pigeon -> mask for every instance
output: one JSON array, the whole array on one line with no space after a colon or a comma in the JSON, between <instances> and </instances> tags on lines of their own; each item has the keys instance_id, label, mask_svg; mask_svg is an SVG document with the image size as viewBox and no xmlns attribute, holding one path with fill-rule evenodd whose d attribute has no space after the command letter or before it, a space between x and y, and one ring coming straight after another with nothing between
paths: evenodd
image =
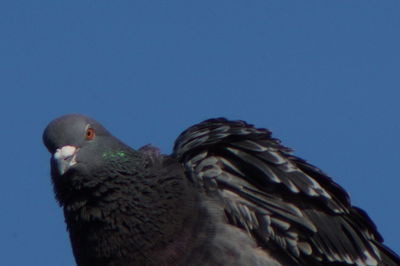
<instances>
[{"instance_id":1,"label":"pigeon","mask_svg":"<svg viewBox=\"0 0 400 266\"><path fill-rule=\"evenodd\" d=\"M62 116L49 123L43 134L43 141L51 155L51 177L56 199L62 208L77 266L131 266L135 265L242 266L324 265L391 266L400 265L400 257L385 245L374 223L362 209L352 206L348 194L324 172L302 159L296 156L266 129L256 127L243 121L220 118L206 120L187 129L176 139L172 154L164 155L155 147L148 145L136 150L126 145L111 134L99 123L85 115L72 114Z\"/></svg>"}]
</instances>

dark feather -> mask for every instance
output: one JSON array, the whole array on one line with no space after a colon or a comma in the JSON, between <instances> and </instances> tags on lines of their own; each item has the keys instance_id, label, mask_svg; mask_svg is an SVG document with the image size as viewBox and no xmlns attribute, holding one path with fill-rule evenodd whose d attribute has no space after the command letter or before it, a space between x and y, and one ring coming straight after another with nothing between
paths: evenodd
<instances>
[{"instance_id":1,"label":"dark feather","mask_svg":"<svg viewBox=\"0 0 400 266\"><path fill-rule=\"evenodd\" d=\"M348 194L329 177L317 168L291 154L291 150L281 145L279 141L271 137L271 133L265 129L258 129L242 121L229 121L222 118L208 120L192 127L181 134L175 143L174 156L185 165L190 178L203 186L205 190L224 201L226 218L230 223L246 230L249 234L258 239L259 245L266 249L273 247L288 254L293 262L303 265L383 265L399 265L400 260L395 254L382 244L382 239L373 223L365 212L351 205Z\"/></svg>"}]
</instances>

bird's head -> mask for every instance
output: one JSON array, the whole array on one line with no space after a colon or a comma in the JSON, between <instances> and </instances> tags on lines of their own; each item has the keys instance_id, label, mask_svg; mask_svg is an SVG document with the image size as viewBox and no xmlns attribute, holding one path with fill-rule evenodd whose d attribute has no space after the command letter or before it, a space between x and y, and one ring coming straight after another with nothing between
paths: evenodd
<instances>
[{"instance_id":1,"label":"bird's head","mask_svg":"<svg viewBox=\"0 0 400 266\"><path fill-rule=\"evenodd\" d=\"M51 154L60 175L62 175L70 169L75 167L81 163L94 162L106 144L109 140L113 139L110 134L101 124L90 118L82 115L72 114L62 116L49 123L43 134L43 142Z\"/></svg>"}]
</instances>

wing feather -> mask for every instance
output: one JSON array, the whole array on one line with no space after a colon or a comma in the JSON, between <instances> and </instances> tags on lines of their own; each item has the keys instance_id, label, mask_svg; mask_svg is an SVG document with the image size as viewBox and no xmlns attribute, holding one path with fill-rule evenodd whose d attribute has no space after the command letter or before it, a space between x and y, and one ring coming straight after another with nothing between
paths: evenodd
<instances>
[{"instance_id":1,"label":"wing feather","mask_svg":"<svg viewBox=\"0 0 400 266\"><path fill-rule=\"evenodd\" d=\"M221 118L208 120L194 126L183 132L175 143L173 155L186 167L189 178L199 185L211 196L218 197L223 204L227 221L245 230L256 239L264 249L273 247L281 253L288 254L293 261L303 265L324 265L328 263L335 265L400 265L400 260L396 254L382 244L382 239L373 223L363 211L351 205L347 193L329 177L316 167L291 154L291 150L281 145L279 140L273 138L267 129L258 129L242 121L231 121Z\"/></svg>"}]
</instances>

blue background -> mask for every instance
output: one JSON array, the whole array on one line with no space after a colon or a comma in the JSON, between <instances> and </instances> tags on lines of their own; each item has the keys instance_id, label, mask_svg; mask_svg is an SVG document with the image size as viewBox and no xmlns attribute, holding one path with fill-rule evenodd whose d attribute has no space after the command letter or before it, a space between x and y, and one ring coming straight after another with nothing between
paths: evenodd
<instances>
[{"instance_id":1,"label":"blue background","mask_svg":"<svg viewBox=\"0 0 400 266\"><path fill-rule=\"evenodd\" d=\"M158 146L168 154L176 137L185 128L206 118L222 116L245 120L259 127L267 127L298 155L323 169L349 192L354 204L367 210L391 248L400 253L399 214L400 86L400 1L243 1L234 0L126 1L13 1L0 2L0 98L1 132L0 239L1 265L12 266L30 265L47 266L74 264L61 210L55 202L49 177L49 155L41 142L42 131L50 120L65 113L84 113L100 121L116 136L136 148L148 143Z\"/></svg>"}]
</instances>

